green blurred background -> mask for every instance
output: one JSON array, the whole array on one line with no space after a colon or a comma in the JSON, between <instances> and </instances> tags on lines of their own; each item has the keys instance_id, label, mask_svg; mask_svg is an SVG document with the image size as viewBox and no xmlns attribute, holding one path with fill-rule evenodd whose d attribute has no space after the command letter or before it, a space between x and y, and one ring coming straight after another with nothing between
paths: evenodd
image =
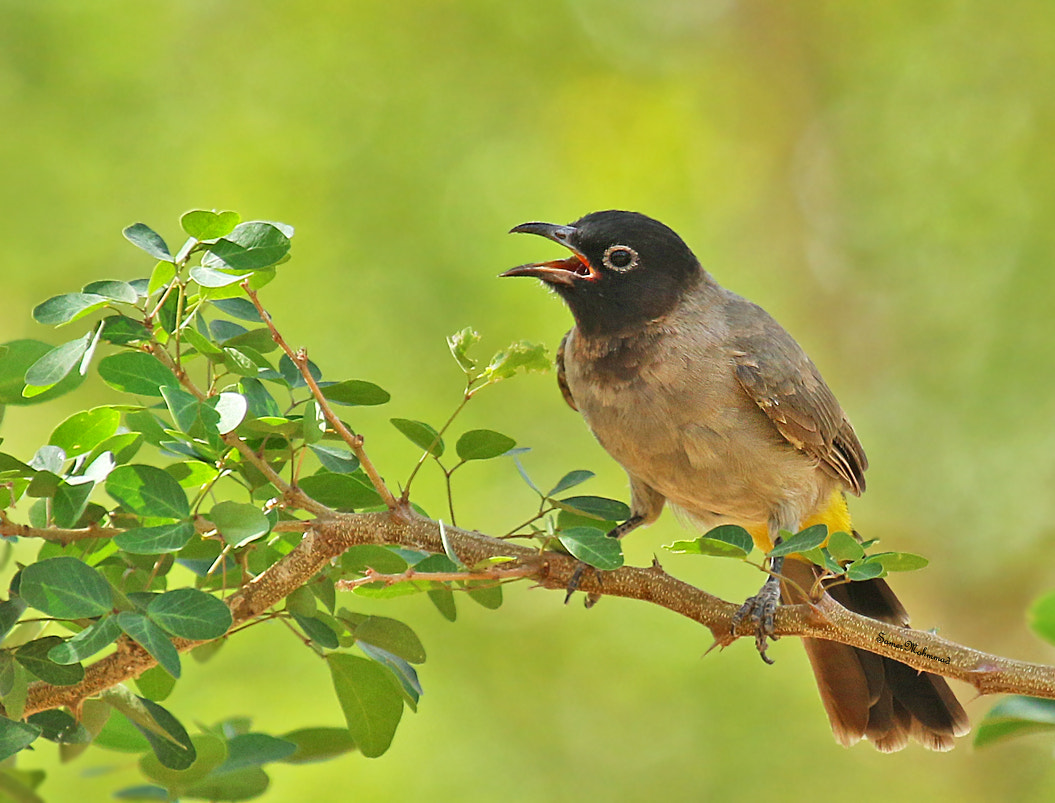
<instances>
[{"instance_id":1,"label":"green blurred background","mask_svg":"<svg viewBox=\"0 0 1055 803\"><path fill-rule=\"evenodd\" d=\"M459 398L460 376L443 337L471 323L484 334L483 352L523 337L555 347L570 320L562 305L530 282L495 279L505 267L560 254L546 242L504 234L525 219L566 222L596 208L630 208L656 216L680 232L719 281L766 306L805 345L851 415L871 459L868 495L852 502L858 528L888 548L921 552L933 560L928 570L894 579L917 624L991 652L1050 663L1055 654L1028 632L1025 610L1053 582L1055 445L1053 282L1055 5L957 1L848 3L765 0L603 0L335 2L52 2L3 0L0 4L0 232L3 298L0 342L20 337L68 340L33 323L28 312L38 301L97 279L143 277L152 265L119 236L122 226L141 219L178 244L177 216L189 207L228 208L297 226L293 257L263 297L290 342L305 346L329 377L370 379L393 392L392 403L354 419L389 480L404 479L416 454L386 421L391 415L440 423ZM765 667L746 641L705 657L706 632L656 607L608 598L591 611L526 586L509 588L504 609L491 613L464 599L457 624L446 623L423 597L377 607L412 623L429 648L420 711L405 716L390 753L376 761L353 755L317 766L272 766L269 801L450 799L567 800L813 799L820 789L846 790L857 799L1049 800L1054 788L1050 736L938 756L914 747L893 756L834 744L803 653L791 639L774 646L775 666ZM267 732L342 722L324 665L279 626L250 630L207 665L188 664L185 681L165 704L189 725L247 713ZM523 461L541 485L576 467L598 472L583 491L626 498L626 480L560 399L552 376L530 375L482 393L462 424L505 431L533 450ZM509 462L459 471L460 525L502 533L531 513L532 497ZM20 764L49 767L48 799L106 800L111 790L138 781L129 758L103 751L64 767L44 748ZM4 449L29 455L65 415L109 398L91 382L55 405L7 410ZM663 556L667 569L732 600L757 588L757 573L731 562ZM640 565L684 531L669 517L627 541L629 560ZM443 500L435 472L424 472L417 500L439 516ZM956 687L976 722L993 702Z\"/></svg>"}]
</instances>

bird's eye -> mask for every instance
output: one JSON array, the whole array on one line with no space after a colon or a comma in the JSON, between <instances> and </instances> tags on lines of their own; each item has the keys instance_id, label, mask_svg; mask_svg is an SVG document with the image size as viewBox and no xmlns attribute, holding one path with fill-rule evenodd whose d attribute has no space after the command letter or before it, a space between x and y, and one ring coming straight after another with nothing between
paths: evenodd
<instances>
[{"instance_id":1,"label":"bird's eye","mask_svg":"<svg viewBox=\"0 0 1055 803\"><path fill-rule=\"evenodd\" d=\"M603 258L604 264L609 268L616 271L623 272L630 270L638 265L638 255L636 251L628 246L622 245L615 245L609 247L605 252Z\"/></svg>"}]
</instances>

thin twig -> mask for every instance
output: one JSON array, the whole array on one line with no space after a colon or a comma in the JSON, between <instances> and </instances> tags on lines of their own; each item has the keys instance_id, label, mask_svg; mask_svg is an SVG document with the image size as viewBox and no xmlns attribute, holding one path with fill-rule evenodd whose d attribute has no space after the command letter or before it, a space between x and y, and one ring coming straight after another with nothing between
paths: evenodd
<instances>
[{"instance_id":1,"label":"thin twig","mask_svg":"<svg viewBox=\"0 0 1055 803\"><path fill-rule=\"evenodd\" d=\"M25 524L18 524L9 520L4 512L0 510L0 536L9 537L15 537L38 538L65 544L76 541L99 538L110 538L123 532L121 528L109 527L93 524L83 528L58 528L54 527L38 528Z\"/></svg>"},{"instance_id":2,"label":"thin twig","mask_svg":"<svg viewBox=\"0 0 1055 803\"><path fill-rule=\"evenodd\" d=\"M358 459L365 473L389 510L396 510L401 505L387 487L366 453L364 447L364 439L361 435L350 432L333 410L309 370L306 351L302 349L295 352L287 343L274 325L271 316L263 307L256 293L246 280L240 284L256 308L258 313L268 328L272 338L293 362L297 367L328 422L351 449Z\"/></svg>"},{"instance_id":3,"label":"thin twig","mask_svg":"<svg viewBox=\"0 0 1055 803\"><path fill-rule=\"evenodd\" d=\"M532 565L512 563L507 567L496 565L484 570L457 572L420 572L411 567L402 573L392 574L382 574L370 568L366 569L363 577L349 580L341 580L336 583L336 589L344 591L352 591L362 586L380 582L387 586L405 582L427 582L502 581L527 577L537 574L538 568Z\"/></svg>"}]
</instances>

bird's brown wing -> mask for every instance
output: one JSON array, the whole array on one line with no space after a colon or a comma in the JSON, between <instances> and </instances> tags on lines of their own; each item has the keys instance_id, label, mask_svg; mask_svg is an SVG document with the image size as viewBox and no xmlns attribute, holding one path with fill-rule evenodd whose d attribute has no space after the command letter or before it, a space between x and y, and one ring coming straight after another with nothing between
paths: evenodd
<instances>
[{"instance_id":1,"label":"bird's brown wing","mask_svg":"<svg viewBox=\"0 0 1055 803\"><path fill-rule=\"evenodd\" d=\"M578 411L578 408L574 400L567 382L565 364L565 347L571 331L570 329L563 337L558 348L556 359L557 381L562 395L569 406L574 410Z\"/></svg>"},{"instance_id":2,"label":"bird's brown wing","mask_svg":"<svg viewBox=\"0 0 1055 803\"><path fill-rule=\"evenodd\" d=\"M766 414L789 443L817 460L823 469L844 482L848 490L858 496L865 488L864 473L868 464L864 451L849 421L816 367L790 335L760 307L738 298L728 308L730 331L737 333L734 343L733 357L736 377L746 393Z\"/></svg>"}]
</instances>

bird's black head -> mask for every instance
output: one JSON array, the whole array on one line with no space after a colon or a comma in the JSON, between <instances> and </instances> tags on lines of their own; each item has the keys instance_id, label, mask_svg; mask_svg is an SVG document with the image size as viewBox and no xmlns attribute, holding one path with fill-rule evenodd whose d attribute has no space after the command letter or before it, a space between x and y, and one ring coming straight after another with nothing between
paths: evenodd
<instances>
[{"instance_id":1,"label":"bird's black head","mask_svg":"<svg viewBox=\"0 0 1055 803\"><path fill-rule=\"evenodd\" d=\"M535 222L518 225L510 232L538 234L566 246L574 254L567 259L523 265L507 271L501 276L534 276L548 284L565 299L584 335L616 334L633 330L668 313L704 273L696 257L676 233L658 221L636 212L610 210L591 213L566 226Z\"/></svg>"}]
</instances>

